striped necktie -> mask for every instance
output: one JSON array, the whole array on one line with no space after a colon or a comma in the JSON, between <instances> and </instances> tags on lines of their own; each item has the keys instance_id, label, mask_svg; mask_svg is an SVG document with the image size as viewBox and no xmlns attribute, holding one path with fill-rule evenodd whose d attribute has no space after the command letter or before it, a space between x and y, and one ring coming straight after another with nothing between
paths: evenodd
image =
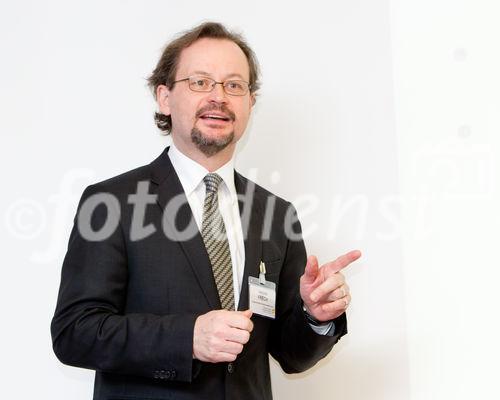
<instances>
[{"instance_id":1,"label":"striped necktie","mask_svg":"<svg viewBox=\"0 0 500 400\"><path fill-rule=\"evenodd\" d=\"M223 309L231 310L235 310L233 287L233 281L231 256L224 223L219 210L218 201L218 188L223 179L217 174L213 173L209 173L203 179L206 186L206 195L204 205L201 234L212 266L212 269L219 295L220 302Z\"/></svg>"}]
</instances>

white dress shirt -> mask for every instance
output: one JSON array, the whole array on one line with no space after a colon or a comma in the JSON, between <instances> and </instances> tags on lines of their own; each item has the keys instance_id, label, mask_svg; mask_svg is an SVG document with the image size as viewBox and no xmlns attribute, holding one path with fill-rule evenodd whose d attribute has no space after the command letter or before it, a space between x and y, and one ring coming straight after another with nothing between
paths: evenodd
<instances>
[{"instance_id":1,"label":"white dress shirt","mask_svg":"<svg viewBox=\"0 0 500 400\"><path fill-rule=\"evenodd\" d=\"M231 254L233 278L234 300L237 310L239 299L243 277L245 258L245 253L243 233L236 190L234 183L234 155L228 162L215 171L222 179L218 193L219 209L224 222ZM178 176L185 193L199 231L201 231L206 188L203 179L210 171L182 153L172 142L168 154L174 169ZM315 332L323 335L330 331L333 322L320 326L309 325Z\"/></svg>"},{"instance_id":2,"label":"white dress shirt","mask_svg":"<svg viewBox=\"0 0 500 400\"><path fill-rule=\"evenodd\" d=\"M234 301L237 309L243 276L245 259L245 254L243 234L236 190L234 183L234 154L232 159L220 168L213 172L218 174L223 180L220 185L218 193L219 209L224 222L230 251L233 271ZM168 153L169 157L183 188L197 225L201 232L204 203L206 193L206 189L203 179L210 172L205 168L179 151L172 142Z\"/></svg>"}]
</instances>

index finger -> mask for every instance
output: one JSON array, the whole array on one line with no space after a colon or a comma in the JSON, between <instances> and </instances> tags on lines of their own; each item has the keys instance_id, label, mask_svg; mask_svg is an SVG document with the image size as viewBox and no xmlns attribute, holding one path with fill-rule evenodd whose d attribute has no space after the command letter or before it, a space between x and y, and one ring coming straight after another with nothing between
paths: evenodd
<instances>
[{"instance_id":1,"label":"index finger","mask_svg":"<svg viewBox=\"0 0 500 400\"><path fill-rule=\"evenodd\" d=\"M339 257L335 260L324 265L328 268L328 270L331 272L335 273L341 270L346 267L351 263L355 261L361 257L361 251L357 250L353 250Z\"/></svg>"}]
</instances>

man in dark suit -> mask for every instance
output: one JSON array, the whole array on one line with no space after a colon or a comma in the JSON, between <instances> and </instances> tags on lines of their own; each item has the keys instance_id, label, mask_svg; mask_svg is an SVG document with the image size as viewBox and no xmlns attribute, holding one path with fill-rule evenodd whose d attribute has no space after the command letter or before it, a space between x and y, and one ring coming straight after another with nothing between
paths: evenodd
<instances>
[{"instance_id":1,"label":"man in dark suit","mask_svg":"<svg viewBox=\"0 0 500 400\"><path fill-rule=\"evenodd\" d=\"M268 355L272 355L287 373L304 371L323 358L347 331L345 311L350 301L349 289L340 270L361 256L359 251L353 251L319 267L315 256L307 258L296 213L291 203L277 197L234 171L234 150L247 125L258 87L258 69L254 54L241 37L228 31L221 24L205 23L180 36L168 45L149 81L159 106L156 121L159 128L172 134L173 143L152 163L88 187L80 200L63 265L58 301L51 327L55 355L65 364L96 370L94 399L272 399Z\"/></svg>"}]
</instances>

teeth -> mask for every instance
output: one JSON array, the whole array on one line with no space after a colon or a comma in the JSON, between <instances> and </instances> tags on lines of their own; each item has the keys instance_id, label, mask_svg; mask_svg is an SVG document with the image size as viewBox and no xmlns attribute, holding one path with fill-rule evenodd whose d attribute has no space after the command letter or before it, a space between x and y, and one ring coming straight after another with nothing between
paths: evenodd
<instances>
[{"instance_id":1,"label":"teeth","mask_svg":"<svg viewBox=\"0 0 500 400\"><path fill-rule=\"evenodd\" d=\"M219 116L213 115L206 115L205 118L219 119L223 119L223 120L227 118Z\"/></svg>"}]
</instances>

